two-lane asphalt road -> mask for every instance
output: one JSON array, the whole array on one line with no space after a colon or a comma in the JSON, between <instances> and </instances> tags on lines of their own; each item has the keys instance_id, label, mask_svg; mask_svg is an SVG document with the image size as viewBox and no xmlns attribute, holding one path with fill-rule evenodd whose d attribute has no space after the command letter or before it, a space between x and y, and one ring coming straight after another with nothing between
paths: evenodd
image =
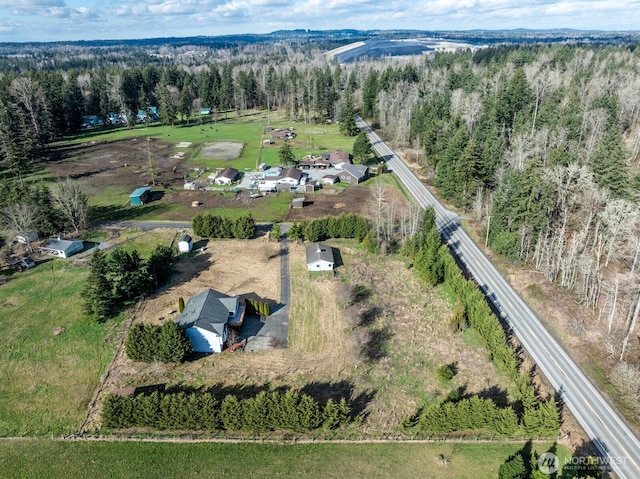
<instances>
[{"instance_id":1,"label":"two-lane asphalt road","mask_svg":"<svg viewBox=\"0 0 640 479\"><path fill-rule=\"evenodd\" d=\"M623 479L640 479L640 443L634 434L545 328L534 314L461 227L457 220L457 215L445 209L409 169L364 121L358 117L357 125L367 133L372 145L413 196L420 206L434 208L441 233L453 251L464 264L501 314L503 320L513 331L541 370L555 388L603 456L603 461Z\"/></svg>"}]
</instances>

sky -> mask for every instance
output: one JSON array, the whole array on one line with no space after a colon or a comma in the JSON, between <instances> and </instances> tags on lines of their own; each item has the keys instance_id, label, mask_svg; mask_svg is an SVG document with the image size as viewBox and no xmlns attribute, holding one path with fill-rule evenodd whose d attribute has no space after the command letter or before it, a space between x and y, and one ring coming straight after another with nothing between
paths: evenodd
<instances>
[{"instance_id":1,"label":"sky","mask_svg":"<svg viewBox=\"0 0 640 479\"><path fill-rule=\"evenodd\" d=\"M362 30L379 29L452 30L529 28L534 29L568 28L594 30L640 30L640 0L361 0L0 0L0 42L118 39L131 39L161 37L210 36L243 33L264 33L285 29L305 29L324 30L350 28Z\"/></svg>"}]
</instances>

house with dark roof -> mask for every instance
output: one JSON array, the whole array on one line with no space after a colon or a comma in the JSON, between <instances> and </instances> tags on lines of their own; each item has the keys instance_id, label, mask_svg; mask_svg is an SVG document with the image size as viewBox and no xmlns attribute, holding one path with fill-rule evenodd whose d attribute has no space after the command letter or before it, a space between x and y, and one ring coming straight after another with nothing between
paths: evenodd
<instances>
[{"instance_id":1,"label":"house with dark roof","mask_svg":"<svg viewBox=\"0 0 640 479\"><path fill-rule=\"evenodd\" d=\"M309 271L333 271L335 264L334 260L333 247L319 243L314 243L314 244L307 246L305 250L307 267Z\"/></svg>"},{"instance_id":2,"label":"house with dark roof","mask_svg":"<svg viewBox=\"0 0 640 479\"><path fill-rule=\"evenodd\" d=\"M218 173L213 180L215 184L222 185L229 185L238 179L239 172L236 168L227 167Z\"/></svg>"},{"instance_id":3,"label":"house with dark roof","mask_svg":"<svg viewBox=\"0 0 640 479\"><path fill-rule=\"evenodd\" d=\"M183 311L175 320L184 330L191 342L194 352L221 352L227 339L228 327L241 324L244 317L245 307L236 296L230 296L209 288L188 299Z\"/></svg>"},{"instance_id":4,"label":"house with dark roof","mask_svg":"<svg viewBox=\"0 0 640 479\"><path fill-rule=\"evenodd\" d=\"M367 165L347 165L349 166L344 166L342 170L339 174L339 180L342 182L352 184L357 184L365 180L369 177L368 172L369 169Z\"/></svg>"}]
</instances>

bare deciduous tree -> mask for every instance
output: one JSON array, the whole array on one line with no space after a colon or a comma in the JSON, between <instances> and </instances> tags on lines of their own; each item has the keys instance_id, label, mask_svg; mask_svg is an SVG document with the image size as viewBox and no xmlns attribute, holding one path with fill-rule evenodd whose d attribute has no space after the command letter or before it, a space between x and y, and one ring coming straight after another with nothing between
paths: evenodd
<instances>
[{"instance_id":1,"label":"bare deciduous tree","mask_svg":"<svg viewBox=\"0 0 640 479\"><path fill-rule=\"evenodd\" d=\"M4 214L3 225L5 229L13 233L13 234L22 236L25 240L30 252L34 252L31 246L30 234L34 231L36 222L36 211L32 206L26 203L18 203L16 204L9 205L4 208Z\"/></svg>"},{"instance_id":2,"label":"bare deciduous tree","mask_svg":"<svg viewBox=\"0 0 640 479\"><path fill-rule=\"evenodd\" d=\"M73 181L69 178L57 181L56 187L51 189L51 193L54 205L68 223L77 233L86 226L88 211L88 198L78 183Z\"/></svg>"}]
</instances>

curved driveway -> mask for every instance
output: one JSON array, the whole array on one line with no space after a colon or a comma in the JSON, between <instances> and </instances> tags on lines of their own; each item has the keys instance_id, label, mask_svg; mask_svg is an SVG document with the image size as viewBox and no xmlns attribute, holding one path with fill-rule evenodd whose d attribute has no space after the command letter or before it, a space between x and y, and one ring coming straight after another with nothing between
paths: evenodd
<instances>
[{"instance_id":1,"label":"curved driveway","mask_svg":"<svg viewBox=\"0 0 640 479\"><path fill-rule=\"evenodd\" d=\"M640 479L640 443L634 434L567 354L543 326L532 311L517 294L460 226L454 213L446 210L395 154L361 118L357 117L358 126L367 133L372 145L422 207L433 207L436 214L438 226L445 240L453 251L470 272L500 313L503 320L514 332L541 370L546 376L603 456L602 460L623 479Z\"/></svg>"}]
</instances>

